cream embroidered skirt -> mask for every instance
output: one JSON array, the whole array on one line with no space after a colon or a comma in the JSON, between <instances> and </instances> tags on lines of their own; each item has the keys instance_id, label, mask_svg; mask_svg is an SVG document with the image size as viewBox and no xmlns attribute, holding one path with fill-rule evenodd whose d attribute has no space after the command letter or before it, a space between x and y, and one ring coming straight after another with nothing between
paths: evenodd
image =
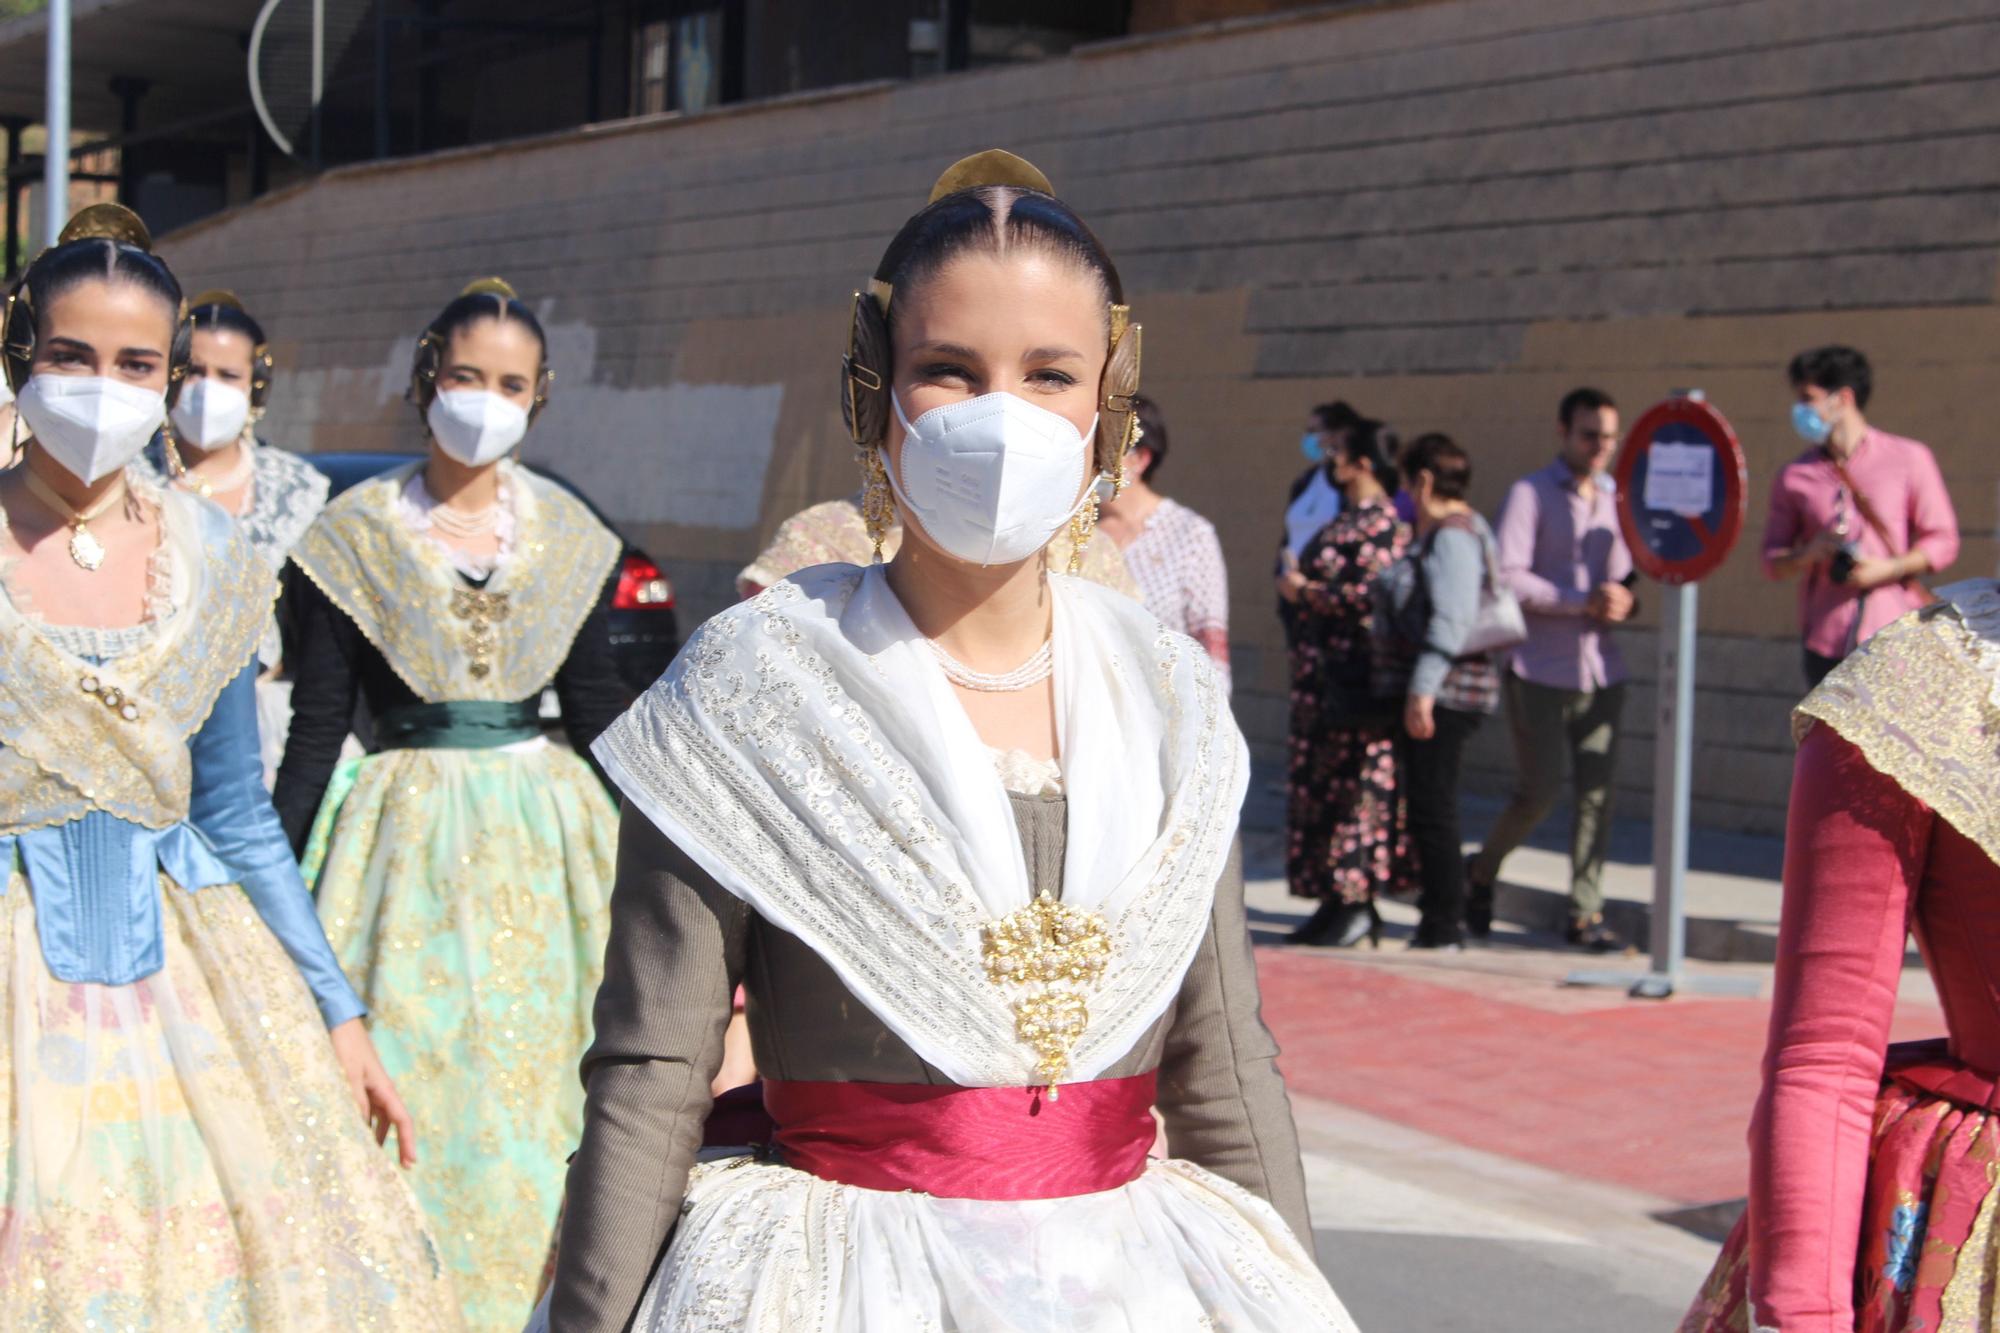
<instances>
[{"instance_id":1,"label":"cream embroidered skirt","mask_svg":"<svg viewBox=\"0 0 2000 1333\"><path fill-rule=\"evenodd\" d=\"M1280 1333L1356 1333L1356 1325L1275 1210L1243 1189L1187 1162L1153 1160L1140 1178L1120 1188L1076 1197L1022 1202L993 1202L864 1189L824 1181L798 1170L745 1157L696 1166L673 1240L643 1299L630 1333L681 1333L695 1329L751 1333L872 1333L876 1330L924 1330L928 1333ZM548 1329L542 1309L527 1333Z\"/></svg>"},{"instance_id":2,"label":"cream embroidered skirt","mask_svg":"<svg viewBox=\"0 0 2000 1333\"><path fill-rule=\"evenodd\" d=\"M48 972L40 947L30 883L15 871L0 902L0 1131L7 1135L0 1177L0 1324L9 1333L91 1329L176 1333L455 1329L459 1323L454 1292L410 1190L358 1114L316 1008L294 965L235 885L186 891L162 874L164 966L152 976L120 986L63 982Z\"/></svg>"}]
</instances>

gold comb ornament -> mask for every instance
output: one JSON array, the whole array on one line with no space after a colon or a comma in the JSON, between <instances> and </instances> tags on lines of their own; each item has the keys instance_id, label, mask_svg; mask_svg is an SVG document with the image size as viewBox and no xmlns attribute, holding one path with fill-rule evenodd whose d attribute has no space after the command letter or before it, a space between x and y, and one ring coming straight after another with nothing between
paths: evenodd
<instances>
[{"instance_id":1,"label":"gold comb ornament","mask_svg":"<svg viewBox=\"0 0 2000 1333\"><path fill-rule=\"evenodd\" d=\"M107 239L152 253L153 241L149 230L136 213L122 205L109 201L86 206L73 215L58 236L58 245L88 239Z\"/></svg>"},{"instance_id":2,"label":"gold comb ornament","mask_svg":"<svg viewBox=\"0 0 2000 1333\"><path fill-rule=\"evenodd\" d=\"M507 300L519 299L516 290L505 280L496 276L488 276L471 281L460 291L460 296L491 294Z\"/></svg>"},{"instance_id":3,"label":"gold comb ornament","mask_svg":"<svg viewBox=\"0 0 2000 1333\"><path fill-rule=\"evenodd\" d=\"M1056 192L1047 177L1033 165L1017 155L1002 149L989 149L963 158L953 164L934 183L928 202L932 203L958 192L990 186L1007 186L1035 191L1053 196Z\"/></svg>"},{"instance_id":4,"label":"gold comb ornament","mask_svg":"<svg viewBox=\"0 0 2000 1333\"><path fill-rule=\"evenodd\" d=\"M1037 1073L1046 1080L1052 1102L1059 1097L1057 1085L1069 1068L1069 1056L1089 1024L1086 990L1101 978L1112 952L1108 925L1101 914L1064 905L1043 891L1030 905L982 927L982 955L990 982L1016 995L1012 1003L1017 1036L1038 1054Z\"/></svg>"},{"instance_id":5,"label":"gold comb ornament","mask_svg":"<svg viewBox=\"0 0 2000 1333\"><path fill-rule=\"evenodd\" d=\"M198 309L210 306L219 306L234 309L241 312L245 309L240 299L230 290L217 288L204 291L188 302L190 309Z\"/></svg>"}]
</instances>

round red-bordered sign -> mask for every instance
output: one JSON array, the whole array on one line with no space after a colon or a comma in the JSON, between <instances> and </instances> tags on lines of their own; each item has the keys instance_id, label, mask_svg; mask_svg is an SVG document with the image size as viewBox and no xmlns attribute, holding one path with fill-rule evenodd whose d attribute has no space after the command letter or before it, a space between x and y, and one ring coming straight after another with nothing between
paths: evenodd
<instances>
[{"instance_id":1,"label":"round red-bordered sign","mask_svg":"<svg viewBox=\"0 0 2000 1333\"><path fill-rule=\"evenodd\" d=\"M1652 407L1635 422L1621 447L1614 469L1621 529L1639 572L1660 582L1674 585L1698 581L1717 569L1741 536L1747 505L1747 461L1728 421L1702 398L1676 397Z\"/></svg>"}]
</instances>

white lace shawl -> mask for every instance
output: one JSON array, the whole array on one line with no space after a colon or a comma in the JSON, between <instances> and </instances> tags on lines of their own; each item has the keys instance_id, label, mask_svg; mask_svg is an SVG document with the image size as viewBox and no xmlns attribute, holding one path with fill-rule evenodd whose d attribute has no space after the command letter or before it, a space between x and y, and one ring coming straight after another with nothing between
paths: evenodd
<instances>
[{"instance_id":1,"label":"white lace shawl","mask_svg":"<svg viewBox=\"0 0 2000 1333\"><path fill-rule=\"evenodd\" d=\"M985 975L981 926L1028 906L1030 882L1015 822L992 758L878 567L831 565L801 572L702 625L658 684L600 738L593 751L624 795L722 886L818 951L869 1010L945 1076L964 1086L1035 1086L1036 1052L1018 1037L1008 994ZM1088 992L1089 1024L1070 1054L1066 1079L1091 1080L1124 1055L1169 1005L1208 924L1214 888L1231 846L1248 775L1248 754L1207 653L1129 599L1082 580L1053 575L1056 708L1069 806L1063 904L1103 914L1113 947L1109 966Z\"/></svg>"}]
</instances>

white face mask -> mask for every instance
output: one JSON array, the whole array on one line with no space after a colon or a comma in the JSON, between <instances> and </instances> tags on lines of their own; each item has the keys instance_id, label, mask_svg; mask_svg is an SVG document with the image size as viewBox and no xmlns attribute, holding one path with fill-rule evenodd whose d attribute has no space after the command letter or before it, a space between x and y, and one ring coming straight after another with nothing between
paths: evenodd
<instances>
[{"instance_id":1,"label":"white face mask","mask_svg":"<svg viewBox=\"0 0 2000 1333\"><path fill-rule=\"evenodd\" d=\"M1021 561L1043 548L1082 506L1085 471L1097 419L1082 435L1068 419L1008 392L995 392L930 410L911 423L893 393L892 405L906 432L899 468L887 469L898 502L939 547L960 559L985 566Z\"/></svg>"},{"instance_id":2,"label":"white face mask","mask_svg":"<svg viewBox=\"0 0 2000 1333\"><path fill-rule=\"evenodd\" d=\"M36 442L62 467L87 485L126 467L144 448L165 418L164 392L108 378L36 374L22 387L16 408Z\"/></svg>"},{"instance_id":3,"label":"white face mask","mask_svg":"<svg viewBox=\"0 0 2000 1333\"><path fill-rule=\"evenodd\" d=\"M496 393L484 390L461 389L437 392L425 416L433 437L446 454L468 467L481 467L502 458L524 438L530 419L527 410Z\"/></svg>"},{"instance_id":4,"label":"white face mask","mask_svg":"<svg viewBox=\"0 0 2000 1333\"><path fill-rule=\"evenodd\" d=\"M204 377L184 386L171 411L171 418L181 437L197 448L208 451L239 437L242 433L250 412L250 398L245 392L220 381Z\"/></svg>"}]
</instances>

